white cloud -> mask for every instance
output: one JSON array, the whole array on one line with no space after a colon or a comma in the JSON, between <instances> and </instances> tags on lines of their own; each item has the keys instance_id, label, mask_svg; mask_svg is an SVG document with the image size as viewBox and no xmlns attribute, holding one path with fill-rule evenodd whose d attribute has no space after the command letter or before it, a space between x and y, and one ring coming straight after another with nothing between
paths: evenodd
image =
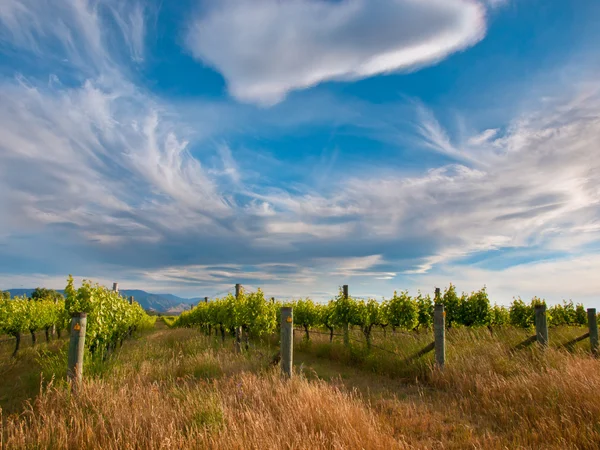
<instances>
[{"instance_id":1,"label":"white cloud","mask_svg":"<svg viewBox=\"0 0 600 450\"><path fill-rule=\"evenodd\" d=\"M121 77L126 55L129 60L140 62L144 57L144 44L146 29L145 10L140 2L122 2L114 0L3 0L0 3L0 46L8 44L36 54L39 64L63 65L76 70L75 76L102 78L105 83L112 82ZM114 19L121 33L111 31L114 27L105 20L110 15ZM126 48L130 52L123 52L121 48Z\"/></svg>"},{"instance_id":2,"label":"white cloud","mask_svg":"<svg viewBox=\"0 0 600 450\"><path fill-rule=\"evenodd\" d=\"M115 20L119 26L130 51L131 57L134 61L139 62L144 60L145 35L146 33L145 10L141 3L135 3L132 7L125 2L116 2L111 7Z\"/></svg>"},{"instance_id":3,"label":"white cloud","mask_svg":"<svg viewBox=\"0 0 600 450\"><path fill-rule=\"evenodd\" d=\"M498 135L499 129L488 129L483 131L483 132L468 139L468 144L472 146L479 146L489 142L492 139Z\"/></svg>"},{"instance_id":4,"label":"white cloud","mask_svg":"<svg viewBox=\"0 0 600 450\"><path fill-rule=\"evenodd\" d=\"M71 224L77 226L84 237L99 244L108 244L128 240L154 241L164 230L203 225L207 227L217 218L229 214L230 208L214 181L187 149L187 143L176 136L178 129L159 113L160 107L150 98L131 90L106 90L89 81L79 88L58 88L10 83L0 83L3 99L0 109L0 189L7 205L13 230L16 223L21 232L32 231L48 224Z\"/></svg>"},{"instance_id":5,"label":"white cloud","mask_svg":"<svg viewBox=\"0 0 600 450\"><path fill-rule=\"evenodd\" d=\"M281 101L289 91L310 87L327 80L352 80L389 72L414 69L437 61L477 43L485 35L485 8L475 0L348 0L334 2L315 0L292 0L288 1L266 0L226 0L204 10L191 24L186 43L194 56L215 68L226 78L231 95L243 101L271 104Z\"/></svg>"},{"instance_id":6,"label":"white cloud","mask_svg":"<svg viewBox=\"0 0 600 450\"><path fill-rule=\"evenodd\" d=\"M598 275L600 268L600 255L593 254L521 264L501 269L490 270L472 266L443 266L441 273L416 277L411 283L415 288L421 288L425 291L430 292L433 286L446 286L451 282L456 285L458 289L467 292L480 289L485 284L491 299L499 304L509 305L514 296L528 300L535 296L547 299L552 304L560 303L564 299L571 299L577 302L584 302L587 307L600 307L600 301L597 296L600 289L600 279Z\"/></svg>"},{"instance_id":7,"label":"white cloud","mask_svg":"<svg viewBox=\"0 0 600 450\"><path fill-rule=\"evenodd\" d=\"M296 124L331 123L332 116L349 125L365 114L360 103L336 105L334 100L305 102L301 111L262 110L246 106L196 104L181 112L180 106L163 102L132 84L108 44L114 40L100 24L99 8L112 2L57 1L56 15L45 21L33 2L9 0L0 4L0 39L42 56L49 47L44 35L73 60L96 62L94 73L82 72L87 81L62 83L58 74L42 81L23 77L0 81L0 247L4 261L45 261L46 267L69 265L104 281L111 273L125 281L153 288L228 286L245 277L288 294L335 293L336 284L349 280L371 291L375 282L389 295L394 284L413 279L433 284L433 272L443 268L451 280L465 283L465 289L512 283L515 293L534 291L533 280L570 292L568 273L586 287L571 289L576 295L588 295L595 286L596 259L573 258L575 270L567 267L568 258L559 264L529 265L499 271L451 268L452 261L474 253L503 248L540 248L575 254L600 241L600 156L596 150L600 137L600 96L594 81L574 95L556 94L530 113L517 117L500 132L494 127L457 140L424 105L410 104L417 109L419 144L453 159L454 163L407 176L375 163L342 177L327 171L315 188L310 176L270 180L257 150L250 171L237 157L239 153L215 140L215 130L240 129L252 133L257 125L287 130ZM365 7L361 1L322 3L295 0L279 4L260 0L248 21L267 21L247 43L269 39L286 29L292 36L275 47L268 60L256 59L259 68L242 78L236 64L229 81L243 91L260 94L250 100L271 99L303 86L304 66L322 73L318 56L342 55L335 62L336 77L358 76L367 48L377 54L396 49L396 30L377 29L372 41L350 41L359 58L343 52L349 28L371 31L372 21L387 11L392 22L405 2L377 3L358 23L355 9ZM145 55L141 9L122 10L125 29L116 29L129 58L140 59ZM442 21L449 31L478 7L475 3L450 1L432 16L424 5L438 4L431 0L408 8L422 13L424 22ZM324 34L299 40L286 25L291 10L304 20L312 19L315 8L337 23ZM201 21L245 10L246 3L229 2L210 11ZM302 53L286 59L287 44L299 46ZM419 38L436 40L440 37L426 26ZM306 53L313 45L325 50L318 55ZM79 261L92 261L90 267L81 267ZM54 26L59 22L71 24L63 29ZM58 243L72 246L68 254ZM306 26L316 33L320 24ZM239 265L222 266L234 259ZM381 39L392 46L380 48ZM266 58L263 47L256 55ZM254 126L239 126L245 120Z\"/></svg>"}]
</instances>

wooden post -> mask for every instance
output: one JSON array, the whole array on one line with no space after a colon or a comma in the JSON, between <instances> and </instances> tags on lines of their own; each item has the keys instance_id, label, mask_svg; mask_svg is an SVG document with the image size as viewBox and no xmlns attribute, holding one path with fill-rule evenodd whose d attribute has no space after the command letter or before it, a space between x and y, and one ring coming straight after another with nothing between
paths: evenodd
<instances>
[{"instance_id":1,"label":"wooden post","mask_svg":"<svg viewBox=\"0 0 600 450\"><path fill-rule=\"evenodd\" d=\"M540 305L535 305L535 323L537 342L544 347L548 345L548 330L546 314L546 304Z\"/></svg>"},{"instance_id":2,"label":"wooden post","mask_svg":"<svg viewBox=\"0 0 600 450\"><path fill-rule=\"evenodd\" d=\"M236 353L242 352L241 351L241 343L242 327L240 326L236 326L235 329L235 336L234 349ZM235 293L236 299L238 299L239 300L241 292L241 284L236 284L235 287Z\"/></svg>"},{"instance_id":3,"label":"wooden post","mask_svg":"<svg viewBox=\"0 0 600 450\"><path fill-rule=\"evenodd\" d=\"M343 324L343 334L344 344L345 346L349 346L349 341L350 343L349 336L349 325L347 322ZM343 296L344 300L348 300L348 285L343 285Z\"/></svg>"},{"instance_id":4,"label":"wooden post","mask_svg":"<svg viewBox=\"0 0 600 450\"><path fill-rule=\"evenodd\" d=\"M55 322L52 326L51 333L52 337L54 338L56 334L56 325ZM56 304L58 303L58 299L55 298L54 300L54 304Z\"/></svg>"},{"instance_id":5,"label":"wooden post","mask_svg":"<svg viewBox=\"0 0 600 450\"><path fill-rule=\"evenodd\" d=\"M208 303L208 297L205 297L204 299L205 303Z\"/></svg>"},{"instance_id":6,"label":"wooden post","mask_svg":"<svg viewBox=\"0 0 600 450\"><path fill-rule=\"evenodd\" d=\"M435 289L435 293L434 302L439 300L441 296L441 289L436 287Z\"/></svg>"},{"instance_id":7,"label":"wooden post","mask_svg":"<svg viewBox=\"0 0 600 450\"><path fill-rule=\"evenodd\" d=\"M68 356L68 365L67 376L70 382L74 382L74 387L82 382L85 341L86 328L87 320L87 313L72 313L70 341Z\"/></svg>"},{"instance_id":8,"label":"wooden post","mask_svg":"<svg viewBox=\"0 0 600 450\"><path fill-rule=\"evenodd\" d=\"M118 283L116 282L113 283L113 289L111 289L115 292L119 292L119 290Z\"/></svg>"},{"instance_id":9,"label":"wooden post","mask_svg":"<svg viewBox=\"0 0 600 450\"><path fill-rule=\"evenodd\" d=\"M439 368L443 368L445 364L445 316L444 305L440 303L434 305L434 339L435 355L436 363Z\"/></svg>"},{"instance_id":10,"label":"wooden post","mask_svg":"<svg viewBox=\"0 0 600 450\"><path fill-rule=\"evenodd\" d=\"M130 296L129 300L129 304L132 305L133 305L134 301L134 296Z\"/></svg>"},{"instance_id":11,"label":"wooden post","mask_svg":"<svg viewBox=\"0 0 600 450\"><path fill-rule=\"evenodd\" d=\"M290 379L292 375L293 359L293 307L281 307L281 321L280 352L282 374Z\"/></svg>"},{"instance_id":12,"label":"wooden post","mask_svg":"<svg viewBox=\"0 0 600 450\"><path fill-rule=\"evenodd\" d=\"M588 318L588 322L589 332L591 351L593 356L597 357L599 353L598 350L598 330L596 310L595 308L588 308L587 310Z\"/></svg>"},{"instance_id":13,"label":"wooden post","mask_svg":"<svg viewBox=\"0 0 600 450\"><path fill-rule=\"evenodd\" d=\"M274 304L275 302L275 297L271 297L271 303Z\"/></svg>"}]
</instances>

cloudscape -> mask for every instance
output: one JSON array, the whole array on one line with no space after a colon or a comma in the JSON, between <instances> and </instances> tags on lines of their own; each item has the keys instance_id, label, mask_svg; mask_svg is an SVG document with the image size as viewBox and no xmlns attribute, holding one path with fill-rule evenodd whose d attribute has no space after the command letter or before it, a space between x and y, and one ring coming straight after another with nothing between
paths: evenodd
<instances>
[{"instance_id":1,"label":"cloudscape","mask_svg":"<svg viewBox=\"0 0 600 450\"><path fill-rule=\"evenodd\" d=\"M191 297L214 295L240 283L275 296L329 298L345 283L355 295L382 297L399 290L431 292L452 282L466 292L486 286L492 301L507 305L514 296L546 298L552 304L567 298L600 308L600 52L600 5L594 0L559 2L508 0L187 0L183 2L95 0L3 0L0 5L0 289L43 286L63 289L68 274L105 283Z\"/></svg>"}]
</instances>

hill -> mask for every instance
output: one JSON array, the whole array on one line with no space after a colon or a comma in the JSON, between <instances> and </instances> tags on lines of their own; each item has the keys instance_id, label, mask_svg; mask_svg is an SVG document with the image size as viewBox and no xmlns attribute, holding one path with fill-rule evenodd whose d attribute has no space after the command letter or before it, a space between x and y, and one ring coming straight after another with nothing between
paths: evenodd
<instances>
[{"instance_id":1,"label":"hill","mask_svg":"<svg viewBox=\"0 0 600 450\"><path fill-rule=\"evenodd\" d=\"M141 290L126 290L124 289L119 292L125 297L133 296L135 300L146 310L166 313L177 314L189 308L192 303L197 303L198 299L189 299L180 297L170 294L157 294L151 293ZM12 297L25 295L30 296L34 289L30 288L27 289L8 289ZM57 290L63 295L65 290Z\"/></svg>"}]
</instances>

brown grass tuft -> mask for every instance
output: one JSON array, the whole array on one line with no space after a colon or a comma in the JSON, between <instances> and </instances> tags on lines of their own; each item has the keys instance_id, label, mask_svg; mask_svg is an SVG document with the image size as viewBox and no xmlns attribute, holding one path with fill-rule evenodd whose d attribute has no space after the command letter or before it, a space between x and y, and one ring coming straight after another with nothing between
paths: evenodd
<instances>
[{"instance_id":1,"label":"brown grass tuft","mask_svg":"<svg viewBox=\"0 0 600 450\"><path fill-rule=\"evenodd\" d=\"M260 375L249 373L241 373L231 377L210 381L196 381L188 378L172 383L156 382L148 385L140 377L120 386L100 380L86 381L77 398L64 389L50 387L19 416L9 416L4 427L6 448L32 448L140 449L161 448L249 448L256 449L299 448L365 448L380 449L403 448L391 435L390 431L358 397L335 388L322 381L308 381L299 377L287 382L274 373Z\"/></svg>"}]
</instances>

